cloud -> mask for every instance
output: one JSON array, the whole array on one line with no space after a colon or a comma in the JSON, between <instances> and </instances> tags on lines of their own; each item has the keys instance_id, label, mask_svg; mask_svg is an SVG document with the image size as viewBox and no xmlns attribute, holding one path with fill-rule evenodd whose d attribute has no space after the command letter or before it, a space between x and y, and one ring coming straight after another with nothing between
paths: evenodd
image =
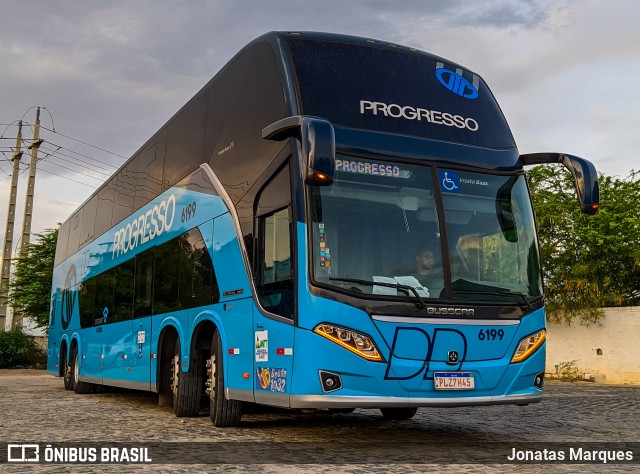
<instances>
[{"instance_id":1,"label":"cloud","mask_svg":"<svg viewBox=\"0 0 640 474\"><path fill-rule=\"evenodd\" d=\"M0 27L0 124L19 119L31 105L45 105L52 113L57 131L129 157L221 68L243 45L269 30L310 30L352 34L405 44L449 58L479 73L488 83L503 108L521 151L562 150L593 158L599 168L610 174L624 174L636 161L635 146L640 114L635 108L640 99L640 31L635 22L640 16L640 4L631 1L513 0L466 1L462 0L331 1L241 0L152 0L96 2L22 0L4 3ZM36 208L36 220L47 211L50 226L90 195L91 188L41 173L36 188L50 207ZM119 167L124 160L46 131L45 138L52 144L62 145ZM3 229L8 177L0 172L0 233ZM86 179L67 170L51 167L61 174L81 181ZM43 125L52 128L51 118L43 114ZM33 110L24 119L33 122ZM6 161L1 169L10 171Z\"/></svg>"}]
</instances>

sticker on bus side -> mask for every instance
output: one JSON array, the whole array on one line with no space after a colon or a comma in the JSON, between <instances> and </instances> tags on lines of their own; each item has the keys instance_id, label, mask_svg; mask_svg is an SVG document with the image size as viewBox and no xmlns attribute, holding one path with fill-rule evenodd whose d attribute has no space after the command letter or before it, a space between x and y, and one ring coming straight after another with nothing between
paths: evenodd
<instances>
[{"instance_id":1,"label":"sticker on bus side","mask_svg":"<svg viewBox=\"0 0 640 474\"><path fill-rule=\"evenodd\" d=\"M286 392L287 376L287 370L283 368L279 368L257 367L256 370L257 375L256 380L256 389L266 391L282 393Z\"/></svg>"},{"instance_id":2,"label":"sticker on bus side","mask_svg":"<svg viewBox=\"0 0 640 474\"><path fill-rule=\"evenodd\" d=\"M268 362L268 330L262 331L255 331L255 362Z\"/></svg>"}]
</instances>

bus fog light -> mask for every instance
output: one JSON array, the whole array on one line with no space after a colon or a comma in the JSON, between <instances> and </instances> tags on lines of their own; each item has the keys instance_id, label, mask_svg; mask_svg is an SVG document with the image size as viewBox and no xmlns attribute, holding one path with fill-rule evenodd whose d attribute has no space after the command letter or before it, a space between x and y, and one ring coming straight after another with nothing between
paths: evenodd
<instances>
[{"instance_id":1,"label":"bus fog light","mask_svg":"<svg viewBox=\"0 0 640 474\"><path fill-rule=\"evenodd\" d=\"M543 343L546 339L546 330L541 330L524 338L520 341L512 359L511 362L514 363L522 362L531 356Z\"/></svg>"},{"instance_id":2,"label":"bus fog light","mask_svg":"<svg viewBox=\"0 0 640 474\"><path fill-rule=\"evenodd\" d=\"M322 388L324 392L330 392L338 390L342 387L341 377L337 374L321 370L319 372Z\"/></svg>"},{"instance_id":3,"label":"bus fog light","mask_svg":"<svg viewBox=\"0 0 640 474\"><path fill-rule=\"evenodd\" d=\"M541 373L536 374L533 385L537 388L540 389L542 389L544 384L544 372L539 372Z\"/></svg>"},{"instance_id":4,"label":"bus fog light","mask_svg":"<svg viewBox=\"0 0 640 474\"><path fill-rule=\"evenodd\" d=\"M384 362L384 359L369 336L346 328L326 323L321 323L313 331L317 334L366 359L370 361Z\"/></svg>"}]
</instances>

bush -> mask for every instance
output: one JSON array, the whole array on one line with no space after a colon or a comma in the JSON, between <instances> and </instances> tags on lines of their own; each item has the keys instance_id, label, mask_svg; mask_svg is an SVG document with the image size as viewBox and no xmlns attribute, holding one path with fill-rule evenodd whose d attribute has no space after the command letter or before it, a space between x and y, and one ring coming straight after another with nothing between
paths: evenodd
<instances>
[{"instance_id":1,"label":"bush","mask_svg":"<svg viewBox=\"0 0 640 474\"><path fill-rule=\"evenodd\" d=\"M46 355L42 349L37 346L34 337L27 335L20 329L14 329L10 331L0 331L0 368L14 368L21 365L26 366L33 365L46 359Z\"/></svg>"}]
</instances>

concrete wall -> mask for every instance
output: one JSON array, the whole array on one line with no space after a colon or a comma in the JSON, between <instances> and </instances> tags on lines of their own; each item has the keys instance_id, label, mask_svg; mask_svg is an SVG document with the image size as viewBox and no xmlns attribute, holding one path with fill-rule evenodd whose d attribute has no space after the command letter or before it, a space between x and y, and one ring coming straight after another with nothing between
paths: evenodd
<instances>
[{"instance_id":1,"label":"concrete wall","mask_svg":"<svg viewBox=\"0 0 640 474\"><path fill-rule=\"evenodd\" d=\"M580 375L594 375L597 381L616 384L640 384L640 306L620 308L605 308L605 316L600 326L594 325L586 327L574 322L571 326L548 325L546 370L547 374L555 374L555 365L576 361L573 365Z\"/></svg>"}]
</instances>

